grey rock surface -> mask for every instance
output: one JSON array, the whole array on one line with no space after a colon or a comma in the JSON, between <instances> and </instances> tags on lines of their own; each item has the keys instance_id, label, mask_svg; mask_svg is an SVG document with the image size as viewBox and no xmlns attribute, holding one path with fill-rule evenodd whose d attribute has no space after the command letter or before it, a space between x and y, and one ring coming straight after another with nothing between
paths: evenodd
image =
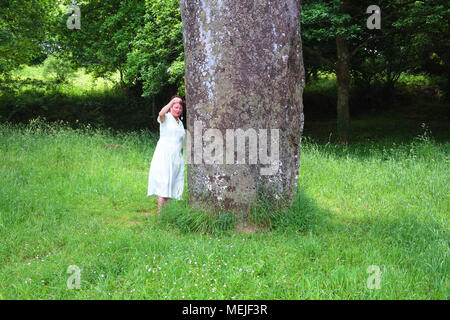
<instances>
[{"instance_id":1,"label":"grey rock surface","mask_svg":"<svg viewBox=\"0 0 450 320\"><path fill-rule=\"evenodd\" d=\"M180 0L185 52L185 70L187 129L191 147L188 156L188 181L189 203L208 209L218 207L235 212L248 209L250 203L263 195L273 199L285 199L288 205L297 191L301 138L304 122L302 96L305 83L300 28L300 16L301 6L299 0ZM258 137L246 144L246 157L238 162L237 141L254 131ZM209 140L204 133L209 129L214 129L223 136L223 150L216 138ZM262 129L267 129L267 153L261 143ZM270 154L274 163L270 167L260 153ZM205 152L214 156L215 163L205 163ZM256 163L250 163L250 153L257 149ZM277 136L273 130L278 130L278 147L270 141ZM235 156L233 164L226 160L226 153ZM235 136L232 140L230 132L227 140L227 130L234 130ZM218 147L211 153L212 146ZM204 128L197 128L200 122ZM234 150L230 145L234 140Z\"/></svg>"}]
</instances>

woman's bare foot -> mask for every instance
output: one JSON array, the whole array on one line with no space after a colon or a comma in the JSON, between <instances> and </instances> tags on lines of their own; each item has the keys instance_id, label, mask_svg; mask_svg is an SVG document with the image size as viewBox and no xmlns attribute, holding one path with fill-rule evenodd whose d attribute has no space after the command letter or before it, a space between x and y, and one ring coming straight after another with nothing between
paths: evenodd
<instances>
[{"instance_id":1,"label":"woman's bare foot","mask_svg":"<svg viewBox=\"0 0 450 320\"><path fill-rule=\"evenodd\" d=\"M164 204L165 203L166 203L172 198L168 198L160 197L158 195L158 214L160 214L161 209Z\"/></svg>"}]
</instances>

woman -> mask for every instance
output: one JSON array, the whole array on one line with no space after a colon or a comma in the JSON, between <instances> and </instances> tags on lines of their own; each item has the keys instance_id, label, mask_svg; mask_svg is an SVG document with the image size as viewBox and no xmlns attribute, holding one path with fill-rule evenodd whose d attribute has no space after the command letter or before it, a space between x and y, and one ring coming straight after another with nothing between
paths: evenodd
<instances>
[{"instance_id":1,"label":"woman","mask_svg":"<svg viewBox=\"0 0 450 320\"><path fill-rule=\"evenodd\" d=\"M183 140L185 136L185 130L182 121L180 120L185 104L182 98L178 96L174 96L168 104L162 108L157 119L160 124L160 136L150 166L148 190L147 195L149 196L154 194L158 196L158 214L163 204L173 198L180 200L183 192L184 184L184 160L181 152Z\"/></svg>"}]
</instances>

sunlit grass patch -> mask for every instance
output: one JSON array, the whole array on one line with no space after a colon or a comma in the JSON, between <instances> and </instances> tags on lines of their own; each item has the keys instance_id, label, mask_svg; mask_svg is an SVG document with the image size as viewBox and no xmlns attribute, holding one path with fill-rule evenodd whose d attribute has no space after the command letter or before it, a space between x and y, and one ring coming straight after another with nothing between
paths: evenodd
<instances>
[{"instance_id":1,"label":"sunlit grass patch","mask_svg":"<svg viewBox=\"0 0 450 320\"><path fill-rule=\"evenodd\" d=\"M147 131L120 133L84 126L74 129L63 123L50 124L40 119L25 125L0 124L0 295L2 299L24 298L81 299L449 299L449 287L449 143L436 142L426 128L412 141L404 142L391 140L361 141L346 147L329 143L319 143L307 136L302 143L298 193L290 208L281 210L270 200L256 205L247 217L250 224L265 226L248 232L236 232L240 218L225 212L211 216L188 206L186 199L170 202L159 215L148 215L157 210L157 198L146 196L149 166L158 136ZM67 285L69 265L77 265L81 270L81 290L68 290ZM367 287L369 266L378 266L382 274L380 290Z\"/></svg>"}]
</instances>

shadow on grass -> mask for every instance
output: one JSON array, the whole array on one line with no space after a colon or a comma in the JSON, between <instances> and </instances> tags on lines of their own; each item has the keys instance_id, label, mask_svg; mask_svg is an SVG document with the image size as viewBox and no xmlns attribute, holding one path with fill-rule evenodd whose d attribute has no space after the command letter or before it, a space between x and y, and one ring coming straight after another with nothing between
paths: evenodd
<instances>
[{"instance_id":1,"label":"shadow on grass","mask_svg":"<svg viewBox=\"0 0 450 320\"><path fill-rule=\"evenodd\" d=\"M434 136L432 132L426 124L420 127L421 132L417 135L413 137L397 136L386 136L377 140L373 140L369 139L356 141L346 146L332 142L332 139L325 143L320 142L321 140L311 136L304 137L302 143L302 151L312 151L326 154L335 158L351 158L357 160L379 159L380 160L395 160L402 161L407 159L412 160L420 159L434 161L443 161L450 150L450 142L446 141L439 142Z\"/></svg>"},{"instance_id":2,"label":"shadow on grass","mask_svg":"<svg viewBox=\"0 0 450 320\"><path fill-rule=\"evenodd\" d=\"M446 142L450 136L450 131L447 123L440 121L432 121L420 120L414 121L391 118L379 117L368 118L353 119L351 123L351 139L350 144L366 142L375 142L390 141L398 143L409 143L417 136L423 133L423 124L425 124L437 142ZM320 143L337 143L338 139L336 129L336 120L327 120L325 121L315 121L305 122L305 126L304 135L313 139Z\"/></svg>"}]
</instances>

